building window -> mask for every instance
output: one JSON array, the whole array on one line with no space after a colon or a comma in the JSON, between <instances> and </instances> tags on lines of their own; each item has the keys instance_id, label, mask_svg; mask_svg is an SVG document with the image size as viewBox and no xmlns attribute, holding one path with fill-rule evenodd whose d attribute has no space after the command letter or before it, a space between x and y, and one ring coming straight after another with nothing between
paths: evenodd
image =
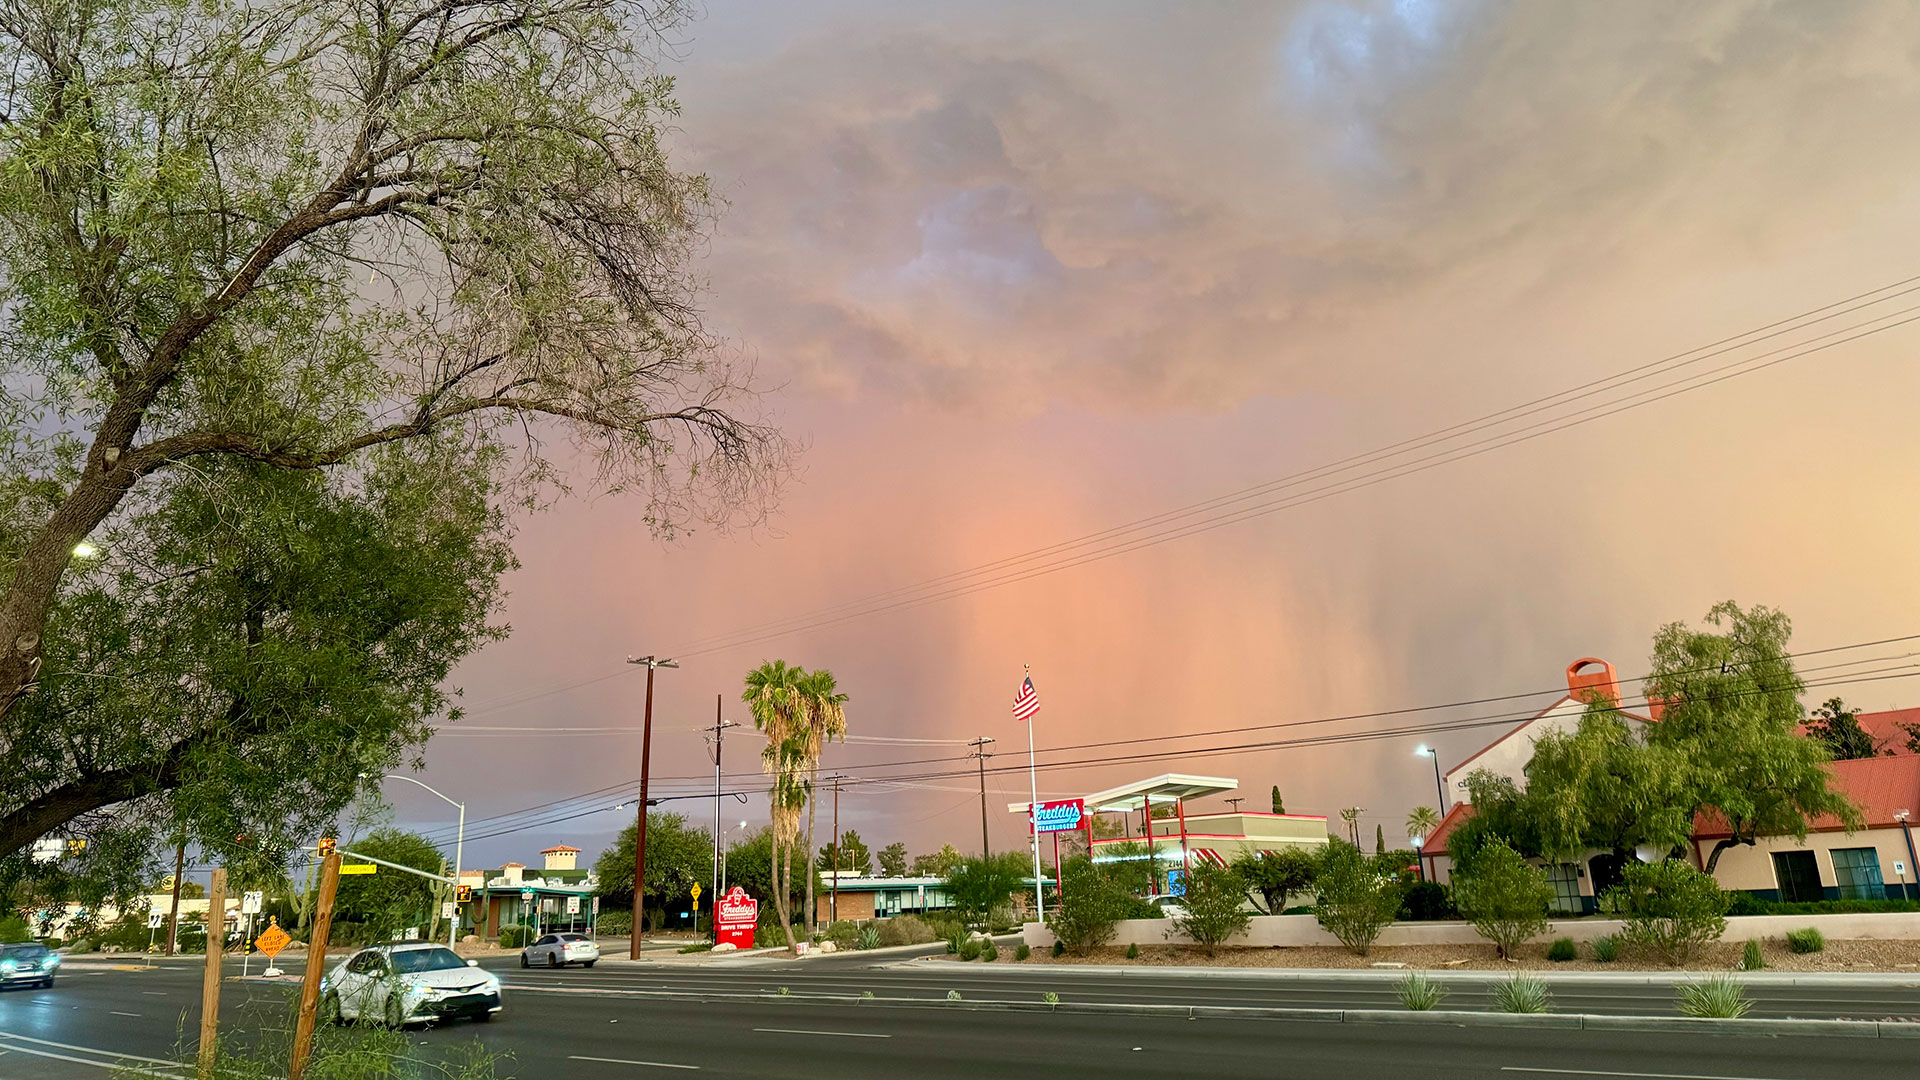
<instances>
[{"instance_id":1,"label":"building window","mask_svg":"<svg viewBox=\"0 0 1920 1080\"><path fill-rule=\"evenodd\" d=\"M1545 868L1549 879L1554 889L1554 899L1551 906L1552 911L1559 914L1581 914L1584 908L1579 886L1578 869L1574 863L1551 864Z\"/></svg>"},{"instance_id":2,"label":"building window","mask_svg":"<svg viewBox=\"0 0 1920 1080\"><path fill-rule=\"evenodd\" d=\"M1886 899L1886 894L1879 864L1877 848L1834 849L1831 853L1839 891L1839 897L1843 899Z\"/></svg>"},{"instance_id":3,"label":"building window","mask_svg":"<svg viewBox=\"0 0 1920 1080\"><path fill-rule=\"evenodd\" d=\"M1785 851L1771 854L1781 900L1792 903L1821 901L1824 897L1816 856L1810 851Z\"/></svg>"}]
</instances>

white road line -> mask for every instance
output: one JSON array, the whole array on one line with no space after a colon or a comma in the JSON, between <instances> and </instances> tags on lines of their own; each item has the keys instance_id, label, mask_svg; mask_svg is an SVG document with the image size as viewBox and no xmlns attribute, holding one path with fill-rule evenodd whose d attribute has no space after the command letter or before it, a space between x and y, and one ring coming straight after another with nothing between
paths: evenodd
<instances>
[{"instance_id":1,"label":"white road line","mask_svg":"<svg viewBox=\"0 0 1920 1080\"><path fill-rule=\"evenodd\" d=\"M569 1060L575 1060L652 1067L689 1070L700 1070L700 1066L694 1065L637 1060L575 1055L569 1055Z\"/></svg>"},{"instance_id":2,"label":"white road line","mask_svg":"<svg viewBox=\"0 0 1920 1080\"><path fill-rule=\"evenodd\" d=\"M12 1047L16 1051L39 1057L87 1065L99 1068L118 1071L129 1070L139 1074L175 1078L184 1077L183 1073L178 1070L184 1067L177 1066L172 1070L154 1068L150 1066L129 1066L122 1062L114 1061L102 1062L83 1057L27 1047Z\"/></svg>"},{"instance_id":3,"label":"white road line","mask_svg":"<svg viewBox=\"0 0 1920 1080\"><path fill-rule=\"evenodd\" d=\"M110 1015L133 1018L140 1018L142 1014L118 1011L110 1011Z\"/></svg>"},{"instance_id":4,"label":"white road line","mask_svg":"<svg viewBox=\"0 0 1920 1080\"><path fill-rule=\"evenodd\" d=\"M134 1060L152 1063L173 1068L186 1067L178 1061L122 1052L109 1051L103 1049L30 1037L0 1030L0 1038L21 1041L63 1049L112 1057L118 1060ZM26 1050L25 1046L14 1049Z\"/></svg>"},{"instance_id":5,"label":"white road line","mask_svg":"<svg viewBox=\"0 0 1920 1080\"><path fill-rule=\"evenodd\" d=\"M822 1036L871 1038L878 1039L889 1039L894 1036L887 1034L880 1034L800 1029L754 1028L754 1032L792 1034Z\"/></svg>"},{"instance_id":6,"label":"white road line","mask_svg":"<svg viewBox=\"0 0 1920 1080\"><path fill-rule=\"evenodd\" d=\"M1548 1076L1631 1076L1637 1080L1765 1080L1760 1076L1708 1076L1702 1072L1606 1072L1600 1068L1527 1068L1522 1065L1501 1065L1500 1072L1534 1072Z\"/></svg>"},{"instance_id":7,"label":"white road line","mask_svg":"<svg viewBox=\"0 0 1920 1080\"><path fill-rule=\"evenodd\" d=\"M143 991L142 994L148 996L168 996L167 992L155 991Z\"/></svg>"}]
</instances>

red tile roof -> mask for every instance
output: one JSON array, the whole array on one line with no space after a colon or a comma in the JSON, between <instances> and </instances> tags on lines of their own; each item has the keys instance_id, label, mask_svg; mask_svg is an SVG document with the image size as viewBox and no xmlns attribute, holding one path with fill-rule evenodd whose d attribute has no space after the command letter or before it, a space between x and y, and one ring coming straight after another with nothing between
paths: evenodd
<instances>
[{"instance_id":1,"label":"red tile roof","mask_svg":"<svg viewBox=\"0 0 1920 1080\"><path fill-rule=\"evenodd\" d=\"M564 845L559 845L540 851L541 855L560 852L567 852L578 853L582 850L575 847Z\"/></svg>"},{"instance_id":2,"label":"red tile roof","mask_svg":"<svg viewBox=\"0 0 1920 1080\"><path fill-rule=\"evenodd\" d=\"M1907 756L1913 753L1908 747L1908 733L1898 725L1905 724L1920 725L1920 707L1860 714L1856 718L1864 730L1874 738L1883 751L1891 751L1897 756Z\"/></svg>"},{"instance_id":3,"label":"red tile roof","mask_svg":"<svg viewBox=\"0 0 1920 1080\"><path fill-rule=\"evenodd\" d=\"M1428 837L1419 852L1424 856L1443 855L1448 854L1447 843L1452 832L1474 812L1471 803L1458 802L1451 807Z\"/></svg>"},{"instance_id":4,"label":"red tile roof","mask_svg":"<svg viewBox=\"0 0 1920 1080\"><path fill-rule=\"evenodd\" d=\"M1889 827L1896 825L1895 810L1907 810L1920 815L1920 756L1904 754L1899 756L1846 760L1829 763L1833 788L1860 807L1866 828ZM1704 812L1696 817L1695 838L1707 839L1728 836L1730 831L1718 813ZM1808 823L1813 830L1836 830L1842 827L1838 819L1822 814Z\"/></svg>"}]
</instances>

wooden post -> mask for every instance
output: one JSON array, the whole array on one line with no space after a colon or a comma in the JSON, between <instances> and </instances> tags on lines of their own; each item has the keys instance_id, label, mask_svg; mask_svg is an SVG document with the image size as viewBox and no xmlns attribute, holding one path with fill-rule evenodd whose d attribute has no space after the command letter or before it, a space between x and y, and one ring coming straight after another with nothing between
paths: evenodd
<instances>
[{"instance_id":1,"label":"wooden post","mask_svg":"<svg viewBox=\"0 0 1920 1080\"><path fill-rule=\"evenodd\" d=\"M198 1060L198 1073L201 1080L211 1080L214 1075L220 990L222 975L221 971L227 871L223 868L214 868L211 873L207 927L207 939Z\"/></svg>"},{"instance_id":2,"label":"wooden post","mask_svg":"<svg viewBox=\"0 0 1920 1080\"><path fill-rule=\"evenodd\" d=\"M315 913L311 926L308 959L304 975L295 1035L287 1080L302 1080L310 1052L317 1013L319 984L324 974L326 949L338 880L341 859L337 851L328 854L322 862L320 884Z\"/></svg>"},{"instance_id":3,"label":"wooden post","mask_svg":"<svg viewBox=\"0 0 1920 1080\"><path fill-rule=\"evenodd\" d=\"M171 894L171 905L168 923L169 936L165 944L164 955L171 957L175 955L177 947L180 899L184 873L184 855L185 845L182 841L176 848L176 867Z\"/></svg>"}]
</instances>

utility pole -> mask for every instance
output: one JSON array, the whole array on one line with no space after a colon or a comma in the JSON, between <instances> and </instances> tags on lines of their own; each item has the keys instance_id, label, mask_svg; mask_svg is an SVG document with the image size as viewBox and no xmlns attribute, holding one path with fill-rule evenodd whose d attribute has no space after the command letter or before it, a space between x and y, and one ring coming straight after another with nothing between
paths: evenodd
<instances>
[{"instance_id":1,"label":"utility pole","mask_svg":"<svg viewBox=\"0 0 1920 1080\"><path fill-rule=\"evenodd\" d=\"M986 798L984 783L984 761L989 755L985 748L996 740L988 737L979 737L966 744L975 748L973 755L979 760L979 776L983 858L990 858L991 853L988 835L988 824Z\"/></svg>"},{"instance_id":2,"label":"utility pole","mask_svg":"<svg viewBox=\"0 0 1920 1080\"><path fill-rule=\"evenodd\" d=\"M834 774L829 778L833 784L833 839L831 844L833 877L830 884L830 921L837 922L837 882L840 865L841 846L840 841L841 835L838 824L838 805L842 778L842 774Z\"/></svg>"},{"instance_id":3,"label":"utility pole","mask_svg":"<svg viewBox=\"0 0 1920 1080\"><path fill-rule=\"evenodd\" d=\"M1237 813L1239 804L1244 801L1244 798L1228 798L1224 800L1229 804L1232 811Z\"/></svg>"},{"instance_id":4,"label":"utility pole","mask_svg":"<svg viewBox=\"0 0 1920 1080\"><path fill-rule=\"evenodd\" d=\"M176 846L176 866L171 893L171 909L169 919L169 936L166 943L164 954L170 957L176 954L178 935L179 911L184 870L184 859L185 843L183 841Z\"/></svg>"},{"instance_id":5,"label":"utility pole","mask_svg":"<svg viewBox=\"0 0 1920 1080\"><path fill-rule=\"evenodd\" d=\"M308 1061L316 1019L320 985L326 965L326 952L336 894L341 857L329 840L323 844L324 854L321 866L315 912L309 933L308 957L304 974L288 1075L289 1080L302 1080Z\"/></svg>"},{"instance_id":6,"label":"utility pole","mask_svg":"<svg viewBox=\"0 0 1920 1080\"><path fill-rule=\"evenodd\" d=\"M655 669L660 667L677 668L677 663L650 655L640 658L628 658L629 664L646 664L647 680L643 724L643 740L637 825L632 922L630 933L630 960L640 960L644 924L643 917L643 889L647 835L648 787L650 764L651 717Z\"/></svg>"},{"instance_id":7,"label":"utility pole","mask_svg":"<svg viewBox=\"0 0 1920 1080\"><path fill-rule=\"evenodd\" d=\"M227 879L227 870L217 867L212 870L209 892L208 932L205 959L197 1075L202 1080L212 1080L215 1076L219 999L222 977L221 959L224 940L224 919Z\"/></svg>"},{"instance_id":8,"label":"utility pole","mask_svg":"<svg viewBox=\"0 0 1920 1080\"><path fill-rule=\"evenodd\" d=\"M717 907L721 894L721 862L722 858L721 801L722 760L724 730L739 724L722 720L723 694L716 694L716 720L706 737L712 748L711 754L715 768L713 858L713 889L709 922L713 938L717 943Z\"/></svg>"}]
</instances>

